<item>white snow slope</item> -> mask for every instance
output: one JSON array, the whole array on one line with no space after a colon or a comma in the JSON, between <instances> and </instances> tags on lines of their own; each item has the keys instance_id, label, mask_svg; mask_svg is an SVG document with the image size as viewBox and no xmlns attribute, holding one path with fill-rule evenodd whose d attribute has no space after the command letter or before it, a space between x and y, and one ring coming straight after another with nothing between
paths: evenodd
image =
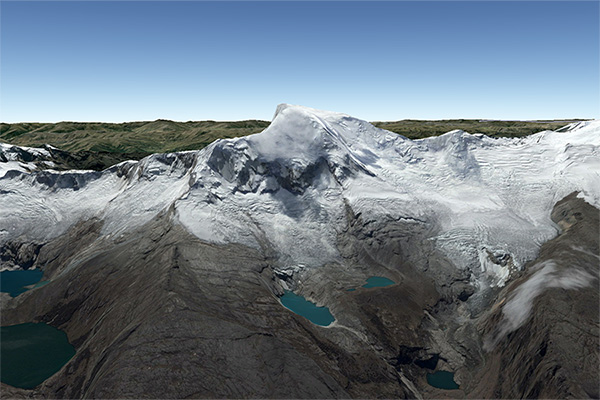
<instances>
[{"instance_id":1,"label":"white snow slope","mask_svg":"<svg viewBox=\"0 0 600 400\"><path fill-rule=\"evenodd\" d=\"M104 235L119 235L148 221L172 205L179 222L193 234L206 241L220 243L236 242L257 248L268 246L279 255L281 267L303 266L314 267L339 259L335 236L346 227L345 208L346 203L367 222L388 215L397 219L434 221L441 229L431 240L459 268L470 268L475 278L487 277L490 284L502 285L509 275L508 269L488 261L486 249L494 253L511 254L518 267L535 256L540 245L557 234L558 229L550 219L550 212L556 202L573 191L579 191L587 202L600 208L600 121L572 124L559 132L545 131L520 139L492 138L455 131L436 137L413 141L347 115L285 104L279 106L271 125L261 133L235 139L219 140L200 151L152 155L138 162L122 163L101 173L84 171L26 173L10 171L0 178L0 243L14 239L44 242L63 233L76 222L93 217L104 219Z\"/></svg>"},{"instance_id":2,"label":"white snow slope","mask_svg":"<svg viewBox=\"0 0 600 400\"><path fill-rule=\"evenodd\" d=\"M31 159L42 156L43 157L51 157L50 153L46 149L15 146L8 144L0 143L0 179L8 170L15 170L25 172L31 172L37 169L39 167L31 162L22 161L21 157L22 153L30 155ZM52 162L44 162L45 168L51 168L54 166Z\"/></svg>"}]
</instances>

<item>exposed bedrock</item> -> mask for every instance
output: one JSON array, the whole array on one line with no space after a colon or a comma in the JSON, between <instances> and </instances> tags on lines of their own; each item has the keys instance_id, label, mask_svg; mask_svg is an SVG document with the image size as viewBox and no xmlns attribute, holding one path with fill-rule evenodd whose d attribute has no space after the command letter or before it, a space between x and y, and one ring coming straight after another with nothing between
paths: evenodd
<instances>
[{"instance_id":1,"label":"exposed bedrock","mask_svg":"<svg viewBox=\"0 0 600 400\"><path fill-rule=\"evenodd\" d=\"M126 160L139 159L149 154L145 152L117 153L108 151L84 151L70 152L64 151L49 145L44 145L39 148L31 148L15 146L4 144L4 146L0 146L0 162L16 161L27 164L25 169L32 171L39 171L50 168L54 170L72 170L72 169L101 171Z\"/></svg>"},{"instance_id":2,"label":"exposed bedrock","mask_svg":"<svg viewBox=\"0 0 600 400\"><path fill-rule=\"evenodd\" d=\"M278 283L270 261L254 250L241 246L216 246L203 243L172 222L168 212L130 235L112 239L103 237L90 244L87 240L102 228L93 223L79 225L80 232L68 239L70 248L79 248L82 252L59 254L53 252L67 244L58 240L43 247L38 262L45 256L45 270L52 283L17 297L2 311L2 325L32 321L48 323L66 332L77 353L59 372L29 394L38 397L67 398L119 398L250 397L271 398L283 397L306 398L341 397L411 397L394 368L379 356L373 347L351 330L343 328L320 328L281 306L275 295ZM385 304L385 297L377 302ZM15 395L24 391L14 390Z\"/></svg>"},{"instance_id":3,"label":"exposed bedrock","mask_svg":"<svg viewBox=\"0 0 600 400\"><path fill-rule=\"evenodd\" d=\"M338 236L338 247L345 263L351 265L355 282L359 282L369 276L385 272L394 275L400 280L405 276L412 276L433 285L443 298L450 302L460 297L464 301L475 291L469 282L471 273L468 269L459 269L441 254L431 239L440 230L434 219L424 220L407 217L389 215L365 219L361 213L355 214L350 207L346 206L347 223L345 228ZM363 271L362 275L355 271Z\"/></svg>"},{"instance_id":4,"label":"exposed bedrock","mask_svg":"<svg viewBox=\"0 0 600 400\"><path fill-rule=\"evenodd\" d=\"M1 245L0 250L0 266L3 270L18 269L26 270L31 268L35 262L39 253L41 245L39 244L29 242L25 243L18 241L9 241Z\"/></svg>"},{"instance_id":5,"label":"exposed bedrock","mask_svg":"<svg viewBox=\"0 0 600 400\"><path fill-rule=\"evenodd\" d=\"M486 350L485 364L478 372L473 370L473 379L469 385L469 396L475 398L600 398L598 379L600 342L599 337L599 264L599 211L573 193L557 203L552 212L552 219L562 230L560 235L542 246L538 258L527 265L523 274L499 293L495 304L479 324Z\"/></svg>"},{"instance_id":6,"label":"exposed bedrock","mask_svg":"<svg viewBox=\"0 0 600 400\"><path fill-rule=\"evenodd\" d=\"M96 219L80 222L60 237L38 247L29 267L40 267L51 283L8 300L2 306L1 323L45 322L65 331L78 353L56 374L31 392L2 385L3 397L89 398L376 398L443 398L598 397L598 211L574 194L557 203L551 216L563 233L542 246L538 259L527 264L523 272L507 286L487 293L485 310L474 308L467 277L437 253L426 239L436 232L436 225L422 221L394 218L367 222L347 208L347 228L338 235L341 260L315 268L281 269L268 246L259 251L244 246L207 244L190 234L174 219L172 207L140 228L123 235L102 236L103 223ZM320 327L282 307L277 297L286 285L315 303L327 306L336 320L330 327ZM446 391L427 386L425 375L435 369L454 371L460 390ZM361 287L370 275L392 278L394 285L369 289ZM12 260L18 260L19 249L30 244L20 243L9 248Z\"/></svg>"},{"instance_id":7,"label":"exposed bedrock","mask_svg":"<svg viewBox=\"0 0 600 400\"><path fill-rule=\"evenodd\" d=\"M315 186L315 181L322 180L323 176L331 174L338 182L363 172L369 174L368 170L355 161L347 154L339 159L327 154L321 155L310 161L299 159L277 158L273 159L261 157L246 140L242 139L235 142L220 141L215 143L206 164L215 172L222 176L225 180L233 185L233 191L243 193L255 192L266 193L274 193L281 189L286 190L295 195L301 195L311 186Z\"/></svg>"}]
</instances>

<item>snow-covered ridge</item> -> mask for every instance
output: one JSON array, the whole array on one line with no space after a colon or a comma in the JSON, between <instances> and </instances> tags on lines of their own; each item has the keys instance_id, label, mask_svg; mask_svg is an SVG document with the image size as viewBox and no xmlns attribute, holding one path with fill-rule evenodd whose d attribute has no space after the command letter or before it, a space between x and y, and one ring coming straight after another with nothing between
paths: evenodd
<instances>
[{"instance_id":1,"label":"snow-covered ridge","mask_svg":"<svg viewBox=\"0 0 600 400\"><path fill-rule=\"evenodd\" d=\"M43 167L47 168L51 168L55 165L50 161L44 161L51 157L50 152L45 148L35 148L20 146L16 146L0 142L0 177L4 176L5 173L10 170L15 170L25 172L31 172L37 170L41 163L37 163L34 161L41 161Z\"/></svg>"},{"instance_id":2,"label":"snow-covered ridge","mask_svg":"<svg viewBox=\"0 0 600 400\"><path fill-rule=\"evenodd\" d=\"M580 191L588 203L600 208L600 120L579 123L561 132L546 131L520 139L497 138L455 131L436 137L413 141L344 114L316 110L301 106L279 105L270 126L261 133L235 139L219 140L200 151L153 155L138 162L122 163L101 173L62 172L9 173L0 179L0 193L4 201L0 202L0 242L21 237L42 242L60 234L77 221L95 216L103 219L105 235L121 234L150 220L167 207L174 206L177 220L198 238L217 243L235 242L258 248L267 246L279 255L281 267L301 264L311 267L339 259L336 240L346 223L346 204L366 220L381 220L384 216L429 222L438 228L431 240L460 268L470 268L476 276L489 276L493 282L501 283L508 278L511 268L519 268L525 261L534 257L540 244L556 235L557 229L550 219L550 211L556 202L573 191ZM510 262L491 264L489 255L510 255Z\"/></svg>"}]
</instances>

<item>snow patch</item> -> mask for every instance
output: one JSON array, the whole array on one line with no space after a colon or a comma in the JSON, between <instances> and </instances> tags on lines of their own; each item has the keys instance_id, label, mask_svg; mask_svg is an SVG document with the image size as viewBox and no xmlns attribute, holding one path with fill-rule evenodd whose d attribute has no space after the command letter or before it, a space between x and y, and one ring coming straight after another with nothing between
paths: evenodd
<instances>
[{"instance_id":1,"label":"snow patch","mask_svg":"<svg viewBox=\"0 0 600 400\"><path fill-rule=\"evenodd\" d=\"M531 268L537 270L530 278L514 290L510 298L502 308L503 319L494 337L485 343L484 348L489 351L507 334L516 330L525 324L531 314L534 300L544 291L551 288L560 288L572 290L589 286L591 281L594 277L583 269L573 267L562 271L558 271L556 262L552 260L548 260L536 265Z\"/></svg>"}]
</instances>

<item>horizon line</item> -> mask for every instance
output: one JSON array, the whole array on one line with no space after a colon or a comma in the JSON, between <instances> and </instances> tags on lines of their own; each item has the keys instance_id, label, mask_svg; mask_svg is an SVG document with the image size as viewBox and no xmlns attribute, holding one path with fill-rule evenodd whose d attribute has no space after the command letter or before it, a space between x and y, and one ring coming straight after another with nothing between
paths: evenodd
<instances>
[{"instance_id":1,"label":"horizon line","mask_svg":"<svg viewBox=\"0 0 600 400\"><path fill-rule=\"evenodd\" d=\"M253 118L247 119L239 119L221 120L209 119L187 120L178 120L163 118L157 118L155 119L147 119L119 121L79 120L38 121L18 121L12 122L0 121L0 124L14 125L17 124L48 124L71 123L94 124L118 124L165 121L167 122L182 123L209 122L221 123L254 121L261 122L272 122L272 119L257 119ZM439 118L435 119L423 118L401 118L403 119L383 120L363 120L370 123L386 123L408 121L426 121L430 122L443 121L462 121L493 122L530 122L551 123L585 121L599 120L600 118L576 118L536 119L501 119L479 118Z\"/></svg>"}]
</instances>

